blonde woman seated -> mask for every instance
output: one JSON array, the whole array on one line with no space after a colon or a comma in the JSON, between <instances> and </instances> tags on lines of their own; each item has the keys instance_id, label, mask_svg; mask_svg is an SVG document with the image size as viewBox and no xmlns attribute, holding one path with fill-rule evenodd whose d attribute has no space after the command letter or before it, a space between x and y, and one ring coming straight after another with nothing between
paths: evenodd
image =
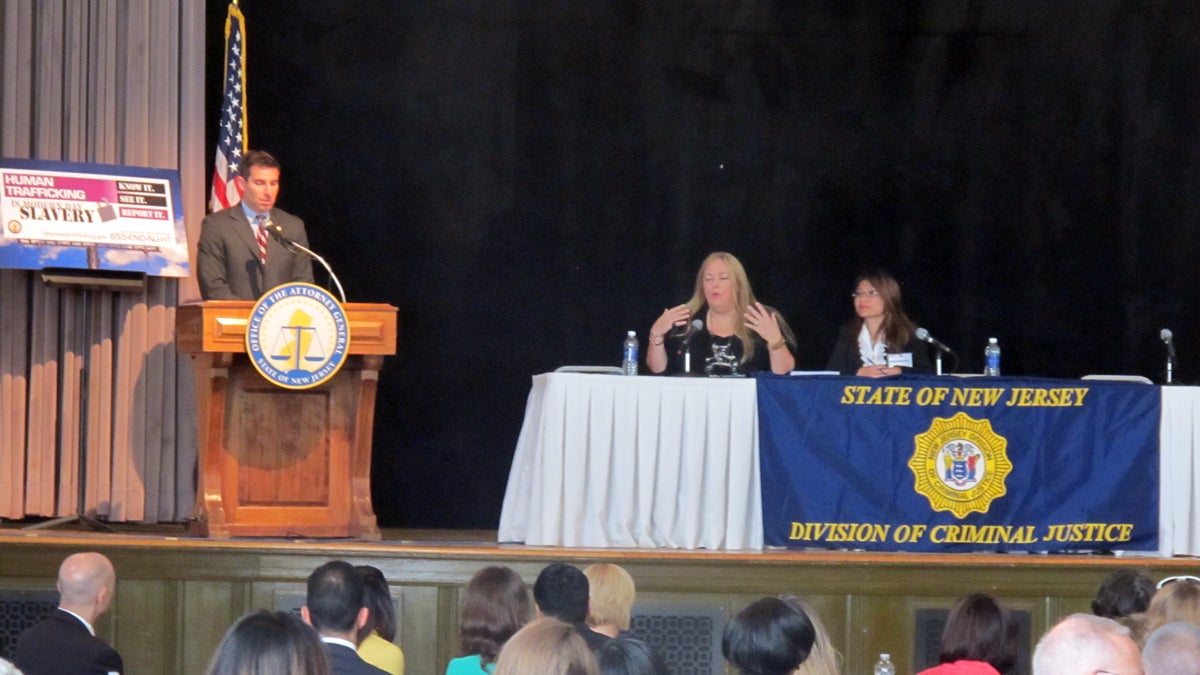
<instances>
[{"instance_id":1,"label":"blonde woman seated","mask_svg":"<svg viewBox=\"0 0 1200 675\"><path fill-rule=\"evenodd\" d=\"M632 607L636 596L636 591L632 577L622 567L609 563L599 563L588 566L584 571L589 583L589 612L586 622L596 632L615 638L630 628Z\"/></svg>"},{"instance_id":2,"label":"blonde woman seated","mask_svg":"<svg viewBox=\"0 0 1200 675\"><path fill-rule=\"evenodd\" d=\"M650 328L646 359L649 370L654 373L683 374L702 374L712 376L743 375L767 370L777 374L788 374L796 365L791 349L795 341L786 322L776 311L756 300L744 269L736 257L726 252L715 252L706 257L696 278L693 295L688 302L665 310Z\"/></svg>"},{"instance_id":3,"label":"blonde woman seated","mask_svg":"<svg viewBox=\"0 0 1200 675\"><path fill-rule=\"evenodd\" d=\"M500 652L494 675L599 675L598 665L594 654L573 626L553 617L543 617L529 623L506 642Z\"/></svg>"},{"instance_id":4,"label":"blonde woman seated","mask_svg":"<svg viewBox=\"0 0 1200 675\"><path fill-rule=\"evenodd\" d=\"M1174 576L1166 578L1159 582L1158 589L1152 598L1146 611L1145 634L1148 635L1163 625L1173 622L1181 621L1200 626L1200 578L1192 576Z\"/></svg>"}]
</instances>

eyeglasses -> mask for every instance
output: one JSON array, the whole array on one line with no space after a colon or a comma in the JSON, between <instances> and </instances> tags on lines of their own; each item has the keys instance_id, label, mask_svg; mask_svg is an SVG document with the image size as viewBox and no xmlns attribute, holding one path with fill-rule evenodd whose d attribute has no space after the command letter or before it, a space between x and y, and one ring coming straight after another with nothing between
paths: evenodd
<instances>
[{"instance_id":1,"label":"eyeglasses","mask_svg":"<svg viewBox=\"0 0 1200 675\"><path fill-rule=\"evenodd\" d=\"M1188 575L1182 575L1178 576L1173 576L1165 578L1156 585L1157 590L1171 583L1179 581L1188 581L1200 583L1200 577Z\"/></svg>"},{"instance_id":2,"label":"eyeglasses","mask_svg":"<svg viewBox=\"0 0 1200 675\"><path fill-rule=\"evenodd\" d=\"M852 298L857 299L861 297L878 297L880 294L878 290L872 289L867 291L856 291L851 294Z\"/></svg>"}]
</instances>

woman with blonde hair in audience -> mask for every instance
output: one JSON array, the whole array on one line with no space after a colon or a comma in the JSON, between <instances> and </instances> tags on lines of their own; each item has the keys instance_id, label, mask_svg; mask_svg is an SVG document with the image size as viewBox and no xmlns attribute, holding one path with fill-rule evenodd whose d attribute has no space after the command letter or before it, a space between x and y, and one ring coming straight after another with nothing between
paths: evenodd
<instances>
[{"instance_id":1,"label":"woman with blonde hair in audience","mask_svg":"<svg viewBox=\"0 0 1200 675\"><path fill-rule=\"evenodd\" d=\"M332 669L327 652L317 633L297 615L282 611L270 612L264 610L245 615L229 629L218 646L206 675L332 675Z\"/></svg>"},{"instance_id":2,"label":"woman with blonde hair in audience","mask_svg":"<svg viewBox=\"0 0 1200 675\"><path fill-rule=\"evenodd\" d=\"M389 587L383 573L378 568L367 565L355 566L355 570L363 580L365 593L364 602L369 611L368 622L360 630L357 653L364 661L393 675L404 675L404 655L402 649L394 643L397 626L395 609Z\"/></svg>"},{"instance_id":3,"label":"woman with blonde hair in audience","mask_svg":"<svg viewBox=\"0 0 1200 675\"><path fill-rule=\"evenodd\" d=\"M509 567L491 566L480 570L471 578L464 592L460 626L460 651L464 656L450 660L445 675L480 675L494 672L498 655L505 643L530 620L533 606L527 588L520 576Z\"/></svg>"},{"instance_id":4,"label":"woman with blonde hair in audience","mask_svg":"<svg viewBox=\"0 0 1200 675\"><path fill-rule=\"evenodd\" d=\"M783 596L784 600L795 604L805 613L813 627L815 635L813 646L808 656L794 672L794 675L841 675L841 654L835 649L819 616L808 602L798 596Z\"/></svg>"},{"instance_id":5,"label":"woman with blonde hair in audience","mask_svg":"<svg viewBox=\"0 0 1200 675\"><path fill-rule=\"evenodd\" d=\"M589 610L586 622L595 631L613 638L630 629L632 608L636 595L634 581L627 571L617 565L609 563L597 563L587 567L584 571L589 583Z\"/></svg>"},{"instance_id":6,"label":"woman with blonde hair in audience","mask_svg":"<svg viewBox=\"0 0 1200 675\"><path fill-rule=\"evenodd\" d=\"M1175 576L1166 578L1159 582L1158 589L1152 599L1146 612L1145 635L1149 635L1159 627L1172 622L1181 621L1200 626L1200 578L1192 576Z\"/></svg>"},{"instance_id":7,"label":"woman with blonde hair in audience","mask_svg":"<svg viewBox=\"0 0 1200 675\"><path fill-rule=\"evenodd\" d=\"M599 675L598 665L594 655L583 638L571 625L553 617L543 617L529 623L506 642L500 653L496 666L495 675Z\"/></svg>"}]
</instances>

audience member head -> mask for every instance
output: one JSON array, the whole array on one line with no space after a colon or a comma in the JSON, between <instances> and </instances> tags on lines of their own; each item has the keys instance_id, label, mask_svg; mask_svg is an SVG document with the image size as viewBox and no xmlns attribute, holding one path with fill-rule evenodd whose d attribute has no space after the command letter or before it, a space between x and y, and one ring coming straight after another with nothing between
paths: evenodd
<instances>
[{"instance_id":1,"label":"audience member head","mask_svg":"<svg viewBox=\"0 0 1200 675\"><path fill-rule=\"evenodd\" d=\"M359 633L359 643L373 632L389 642L394 640L397 627L395 609L389 586L381 570L370 565L361 565L354 568L361 577L364 585L364 603L369 613L368 620Z\"/></svg>"},{"instance_id":2,"label":"audience member head","mask_svg":"<svg viewBox=\"0 0 1200 675\"><path fill-rule=\"evenodd\" d=\"M794 675L841 675L841 654L835 649L819 616L811 606L803 598L788 595L783 597L784 600L798 606L808 618L814 628L814 642L808 656L796 671Z\"/></svg>"},{"instance_id":3,"label":"audience member head","mask_svg":"<svg viewBox=\"0 0 1200 675\"><path fill-rule=\"evenodd\" d=\"M587 577L579 570L573 566L561 563L554 563L543 569L535 582L534 591L534 600L541 615L552 616L569 623L578 623L585 621L588 611L589 587Z\"/></svg>"},{"instance_id":4,"label":"audience member head","mask_svg":"<svg viewBox=\"0 0 1200 675\"><path fill-rule=\"evenodd\" d=\"M109 608L115 589L116 576L113 565L104 555L94 552L84 552L68 556L62 563L58 571L57 587L60 594L59 606L75 613L92 623Z\"/></svg>"},{"instance_id":5,"label":"audience member head","mask_svg":"<svg viewBox=\"0 0 1200 675\"><path fill-rule=\"evenodd\" d=\"M304 620L323 636L337 637L356 642L358 629L366 624L369 618L369 611L365 605L364 584L362 578L348 562L337 560L322 564L308 577L306 603L301 612Z\"/></svg>"},{"instance_id":6,"label":"audience member head","mask_svg":"<svg viewBox=\"0 0 1200 675\"><path fill-rule=\"evenodd\" d=\"M629 637L618 637L604 643L595 653L601 675L670 675L670 671L660 657L644 642L638 639Z\"/></svg>"},{"instance_id":7,"label":"audience member head","mask_svg":"<svg viewBox=\"0 0 1200 675\"><path fill-rule=\"evenodd\" d=\"M263 610L242 617L228 630L219 644L207 671L208 675L331 675L332 671L327 653L317 633L293 614L286 612L270 612Z\"/></svg>"},{"instance_id":8,"label":"audience member head","mask_svg":"<svg viewBox=\"0 0 1200 675\"><path fill-rule=\"evenodd\" d=\"M751 604L736 614L725 626L722 643L723 657L745 675L784 675L794 672L806 659L813 646L816 636L811 620L796 602L775 597L765 597Z\"/></svg>"},{"instance_id":9,"label":"audience member head","mask_svg":"<svg viewBox=\"0 0 1200 675\"><path fill-rule=\"evenodd\" d=\"M986 662L1003 675L1012 671L1017 663L1019 647L1019 627L1006 607L988 594L978 593L961 598L950 613L942 637L938 663L951 663L955 661L973 661Z\"/></svg>"},{"instance_id":10,"label":"audience member head","mask_svg":"<svg viewBox=\"0 0 1200 675\"><path fill-rule=\"evenodd\" d=\"M548 616L531 621L506 642L499 655L494 675L599 675L596 659L584 640L573 626L556 618Z\"/></svg>"},{"instance_id":11,"label":"audience member head","mask_svg":"<svg viewBox=\"0 0 1200 675\"><path fill-rule=\"evenodd\" d=\"M1119 569L1107 577L1101 584L1091 605L1093 613L1098 616L1115 619L1146 611L1156 589L1153 580L1142 570Z\"/></svg>"},{"instance_id":12,"label":"audience member head","mask_svg":"<svg viewBox=\"0 0 1200 675\"><path fill-rule=\"evenodd\" d=\"M1153 632L1148 638L1142 653L1142 660L1146 675L1196 675L1200 670L1200 627L1186 622L1174 622L1163 625Z\"/></svg>"},{"instance_id":13,"label":"audience member head","mask_svg":"<svg viewBox=\"0 0 1200 675\"><path fill-rule=\"evenodd\" d=\"M609 563L596 563L585 568L584 573L588 580L590 602L587 623L596 631L614 638L622 631L628 630L631 622L631 613L636 594L634 581L627 571L617 565Z\"/></svg>"},{"instance_id":14,"label":"audience member head","mask_svg":"<svg viewBox=\"0 0 1200 675\"><path fill-rule=\"evenodd\" d=\"M1085 614L1072 614L1054 626L1039 640L1033 656L1033 675L1094 675L1099 672L1115 673L1121 675L1141 675L1142 668L1139 650L1129 635L1128 629L1111 619Z\"/></svg>"},{"instance_id":15,"label":"audience member head","mask_svg":"<svg viewBox=\"0 0 1200 675\"><path fill-rule=\"evenodd\" d=\"M1159 587L1150 602L1146 612L1148 632L1152 632L1162 625L1177 621L1183 621L1200 626L1200 580L1195 577L1169 577L1159 583Z\"/></svg>"},{"instance_id":16,"label":"audience member head","mask_svg":"<svg viewBox=\"0 0 1200 675\"><path fill-rule=\"evenodd\" d=\"M464 592L460 629L460 649L464 655L479 654L483 666L495 661L503 645L523 626L530 620L531 604L528 591L521 577L512 568L492 566L483 568L473 575Z\"/></svg>"}]
</instances>

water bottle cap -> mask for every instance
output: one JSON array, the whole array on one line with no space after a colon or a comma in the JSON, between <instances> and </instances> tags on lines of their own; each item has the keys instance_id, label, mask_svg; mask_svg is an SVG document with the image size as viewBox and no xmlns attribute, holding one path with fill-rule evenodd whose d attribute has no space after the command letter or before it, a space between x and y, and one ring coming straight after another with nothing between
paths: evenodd
<instances>
[{"instance_id":1,"label":"water bottle cap","mask_svg":"<svg viewBox=\"0 0 1200 675\"><path fill-rule=\"evenodd\" d=\"M888 653L881 653L880 655L880 659L883 660L889 660L890 658L890 654Z\"/></svg>"},{"instance_id":2,"label":"water bottle cap","mask_svg":"<svg viewBox=\"0 0 1200 675\"><path fill-rule=\"evenodd\" d=\"M995 344L998 342L997 338L993 337L990 337L989 339L989 343L991 344Z\"/></svg>"},{"instance_id":3,"label":"water bottle cap","mask_svg":"<svg viewBox=\"0 0 1200 675\"><path fill-rule=\"evenodd\" d=\"M628 331L627 332L627 336L630 337L636 337L636 331L630 330Z\"/></svg>"}]
</instances>

